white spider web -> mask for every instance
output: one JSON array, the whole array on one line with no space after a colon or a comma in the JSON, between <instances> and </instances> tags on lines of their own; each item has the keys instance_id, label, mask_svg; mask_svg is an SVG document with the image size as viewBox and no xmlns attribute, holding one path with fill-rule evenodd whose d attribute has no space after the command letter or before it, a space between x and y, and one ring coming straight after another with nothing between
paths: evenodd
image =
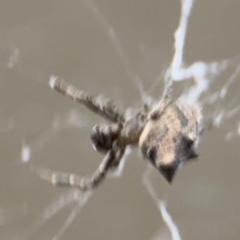
<instances>
[{"instance_id":1,"label":"white spider web","mask_svg":"<svg viewBox=\"0 0 240 240\"><path fill-rule=\"evenodd\" d=\"M179 24L175 32L174 50L173 59L168 66L166 66L151 84L148 84L148 90L145 91L144 82L133 66L126 45L119 39L124 39L106 17L97 1L88 0L84 0L80 3L85 12L92 13L92 18L96 20L99 30L108 36L108 41L114 49L124 70L124 73L128 79L138 91L143 102L154 103L152 95L157 87L163 83L162 79L171 77L175 82L185 81L188 88L180 95L184 101L193 102L199 101L203 104L203 109L213 126L221 129L225 129L224 135L227 141L233 139L240 134L240 123L238 119L239 109L239 99L238 95L234 96L231 101L227 100L228 92L237 85L239 76L240 65L239 51L233 56L224 58L217 61L196 61L188 66L184 62L184 48L188 25L191 20L191 13L193 5L193 0L181 0L181 5ZM60 191L55 199L43 204L45 207L39 212L35 212L33 199L30 200L31 191L33 187L29 188L30 183L29 176L26 176L22 203L9 206L3 204L0 213L0 227L4 228L4 233L5 239L43 239L37 235L43 232L47 225L51 224L63 212L68 211L63 221L56 227L53 223L53 231L44 238L56 240L61 239L65 239L65 235L77 217L81 217L81 212L85 211L91 197L96 198L95 193L82 193L77 190L53 190ZM85 116L80 109L78 112L75 108L62 114L55 114L48 124L48 126L32 140L31 137L21 137L21 143L22 149L14 166L21 166L33 175L36 168L40 167L47 170L49 165L40 159L47 156L42 154L49 145L56 143L58 138L64 137L64 132L72 129L89 130L93 120ZM146 189L160 213L159 217L166 224L166 228L160 227L156 232L154 239L172 239L176 240L181 239L181 232L178 228L178 224L173 221L166 208L168 202L169 188L160 193L156 188L153 180L154 176L153 170L149 164L142 176L143 185ZM29 77L36 76L32 73L37 70L38 74L39 82L42 83L44 78L53 74L50 69L48 75L46 70L42 71L33 67L29 66L22 69L20 64L21 58L21 48L10 46L10 55L7 68L15 70L25 76ZM12 132L17 131L18 123L18 118L10 117L3 119L0 126L1 132ZM7 226L14 227L16 223L27 221L26 219L31 219L25 226L17 226L15 232L11 234ZM120 169L110 176L114 178L124 177L124 167L122 164ZM218 83L220 74L226 74L225 82ZM145 46L138 43L147 53L151 53ZM49 186L47 191L50 193L50 189L55 187ZM23 73L27 68L28 73L25 75ZM83 169L80 174L84 174ZM36 178L35 181L41 181ZM118 204L124 204L123 201ZM135 110L129 109L130 112ZM51 93L56 97L55 93Z\"/></svg>"}]
</instances>

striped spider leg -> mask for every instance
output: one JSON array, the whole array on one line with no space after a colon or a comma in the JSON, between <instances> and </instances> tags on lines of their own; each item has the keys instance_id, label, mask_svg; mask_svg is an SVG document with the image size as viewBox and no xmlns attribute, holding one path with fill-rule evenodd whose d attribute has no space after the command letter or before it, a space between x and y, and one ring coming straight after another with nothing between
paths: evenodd
<instances>
[{"instance_id":1,"label":"striped spider leg","mask_svg":"<svg viewBox=\"0 0 240 240\"><path fill-rule=\"evenodd\" d=\"M87 191L92 190L102 183L108 171L112 166L112 165L116 160L119 162L123 155L125 149L120 149L116 146L115 142L114 145L112 149L108 151L106 155L97 169L90 177L82 177L76 174L72 173L56 172L40 168L37 169L37 175L43 179L50 182L54 185L59 186L73 187L78 188L83 191Z\"/></svg>"},{"instance_id":2,"label":"striped spider leg","mask_svg":"<svg viewBox=\"0 0 240 240\"><path fill-rule=\"evenodd\" d=\"M125 144L118 144L118 138L124 122L124 115L118 111L118 110L110 100L92 96L92 95L84 91L78 89L64 80L58 77L50 77L50 87L54 90L72 99L78 103L81 103L93 112L98 114L112 122L110 125L104 124L97 124L92 130L91 138L94 149L100 152L104 152L106 154L100 165L92 176L84 178L76 174L70 173L56 172L40 168L37 169L37 175L41 177L41 178L50 182L54 185L74 187L81 189L82 191L91 190L97 187L104 179L109 169L117 167L125 151Z\"/></svg>"}]
</instances>

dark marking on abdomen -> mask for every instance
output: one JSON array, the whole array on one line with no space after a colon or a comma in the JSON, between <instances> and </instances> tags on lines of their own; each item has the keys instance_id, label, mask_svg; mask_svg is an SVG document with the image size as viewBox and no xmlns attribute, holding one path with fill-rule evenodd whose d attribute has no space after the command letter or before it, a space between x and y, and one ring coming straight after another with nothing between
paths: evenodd
<instances>
[{"instance_id":1,"label":"dark marking on abdomen","mask_svg":"<svg viewBox=\"0 0 240 240\"><path fill-rule=\"evenodd\" d=\"M156 165L157 155L157 148L156 147L152 147L149 151L148 156L147 156L154 166Z\"/></svg>"},{"instance_id":2,"label":"dark marking on abdomen","mask_svg":"<svg viewBox=\"0 0 240 240\"><path fill-rule=\"evenodd\" d=\"M175 106L175 109L177 113L179 119L182 127L184 127L188 126L188 122L189 122L182 110L177 106Z\"/></svg>"}]
</instances>

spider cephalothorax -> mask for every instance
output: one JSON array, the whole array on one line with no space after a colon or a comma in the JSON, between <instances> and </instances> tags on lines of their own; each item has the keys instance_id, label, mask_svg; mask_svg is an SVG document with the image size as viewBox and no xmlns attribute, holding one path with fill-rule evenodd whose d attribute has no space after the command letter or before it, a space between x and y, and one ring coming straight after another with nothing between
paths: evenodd
<instances>
[{"instance_id":1,"label":"spider cephalothorax","mask_svg":"<svg viewBox=\"0 0 240 240\"><path fill-rule=\"evenodd\" d=\"M153 110L146 105L134 115L130 118L126 120L124 115L113 105L112 101L95 97L88 93L80 90L69 84L59 77L51 77L50 82L51 88L73 99L77 102L84 104L89 109L102 116L111 122L110 124L99 124L93 127L91 134L91 138L94 149L98 151L107 154L92 177L88 178L82 178L76 174L72 174L53 172L49 180L54 184L77 187L83 190L90 190L98 186L105 177L108 170L117 167L128 145L139 146L144 156L151 161L154 166L159 169L160 173L166 178L168 182L171 182L176 171L181 164L189 160L198 157L195 151L200 133L200 124L201 114L200 109L197 104L190 106L177 101L171 104L169 94L172 85L171 83L166 87L157 107ZM46 179L45 175L39 171L40 176Z\"/></svg>"}]
</instances>

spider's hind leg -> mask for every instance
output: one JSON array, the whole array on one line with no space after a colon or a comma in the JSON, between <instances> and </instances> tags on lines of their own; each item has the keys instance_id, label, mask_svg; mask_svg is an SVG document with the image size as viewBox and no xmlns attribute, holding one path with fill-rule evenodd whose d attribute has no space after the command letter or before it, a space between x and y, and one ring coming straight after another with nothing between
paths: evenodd
<instances>
[{"instance_id":1,"label":"spider's hind leg","mask_svg":"<svg viewBox=\"0 0 240 240\"><path fill-rule=\"evenodd\" d=\"M150 114L150 118L154 120L154 119L158 119L162 114L167 107L172 103L171 99L170 94L172 90L172 81L169 81L169 82L166 86L164 90L163 94L159 102L158 103L157 108L153 110Z\"/></svg>"}]
</instances>

